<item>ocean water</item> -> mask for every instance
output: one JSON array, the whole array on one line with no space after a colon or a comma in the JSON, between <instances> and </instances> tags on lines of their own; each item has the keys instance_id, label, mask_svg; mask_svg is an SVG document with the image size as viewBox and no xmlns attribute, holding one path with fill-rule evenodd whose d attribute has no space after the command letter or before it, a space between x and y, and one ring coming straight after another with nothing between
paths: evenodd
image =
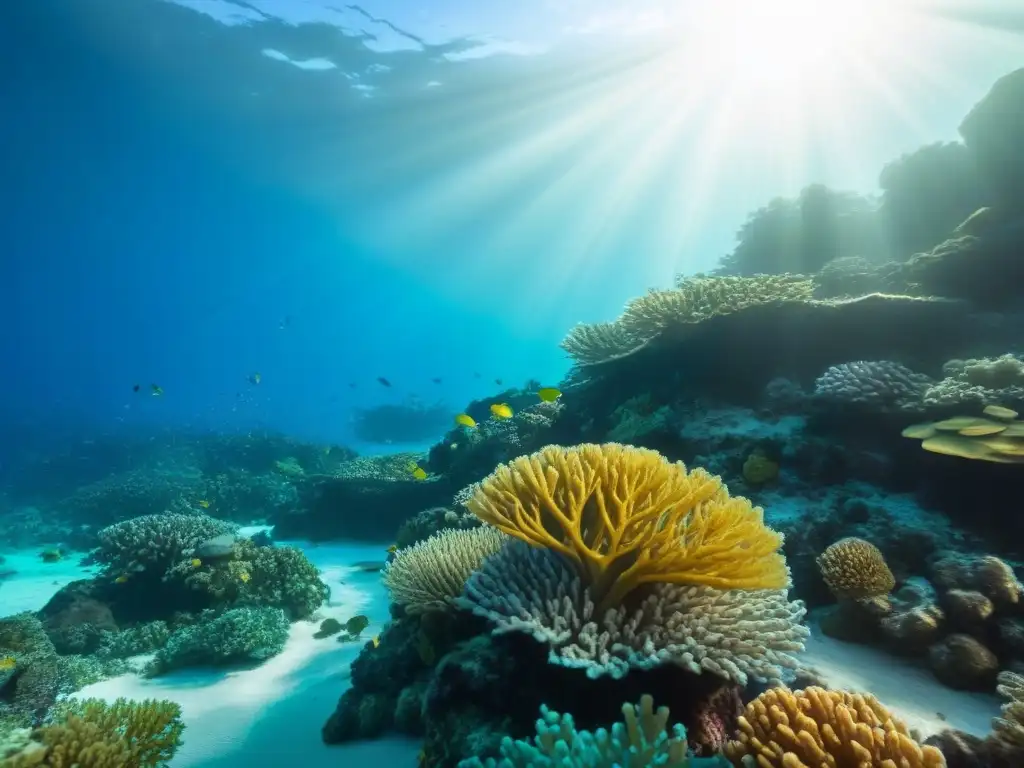
<instances>
[{"instance_id":1,"label":"ocean water","mask_svg":"<svg viewBox=\"0 0 1024 768\"><path fill-rule=\"evenodd\" d=\"M133 753L115 729L101 736L123 766L428 765L555 765L500 741L531 739L541 704L571 715L580 732L610 727L647 693L686 729L695 764L740 765L754 738L736 717L779 695L778 685L872 695L909 729L930 765L1024 765L1024 719L991 725L1003 704L1024 699L1023 525L1024 473L1024 13L1013 0L722 0L527 0L514 4L394 0L12 0L0 7L0 575L0 766L20 749L54 750L73 700L165 700L185 728L162 753ZM587 764L601 748L585 735L567 739L568 765ZM701 468L751 507L700 496ZM683 583L714 606L741 600L739 613L663 597ZM482 539L488 525L533 545L526 555ZM622 627L647 599L665 604ZM732 522L703 530L702 509ZM812 712L810 693L787 700Z\"/></svg>"}]
</instances>

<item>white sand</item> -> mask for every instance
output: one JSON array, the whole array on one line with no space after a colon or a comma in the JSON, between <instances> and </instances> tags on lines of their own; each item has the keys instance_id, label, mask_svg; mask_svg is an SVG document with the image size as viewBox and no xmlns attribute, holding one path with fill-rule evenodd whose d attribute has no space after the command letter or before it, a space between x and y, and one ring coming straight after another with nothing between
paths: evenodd
<instances>
[{"instance_id":1,"label":"white sand","mask_svg":"<svg viewBox=\"0 0 1024 768\"><path fill-rule=\"evenodd\" d=\"M284 652L255 669L184 671L148 681L129 675L90 686L77 695L107 698L168 698L181 704L186 725L184 744L173 762L174 768L193 766L216 768L282 766L362 768L375 765L398 768L415 766L421 743L392 737L375 742L325 747L319 731L348 685L348 668L362 644L337 642L335 638L313 639L318 621L331 616L342 621L362 612L372 620L364 635L371 638L388 618L388 604L377 573L360 572L349 567L354 562L383 559L385 545L342 544L303 547L332 589L330 604L321 609L316 621L295 624ZM819 669L832 686L871 692L925 737L947 726L982 735L988 732L999 705L995 696L957 692L942 686L927 670L870 649L825 638L816 630L808 648L806 663ZM90 574L73 559L50 565L40 563L36 552L7 555L7 565L19 571L19 576L0 584L0 614L39 609L62 584Z\"/></svg>"}]
</instances>

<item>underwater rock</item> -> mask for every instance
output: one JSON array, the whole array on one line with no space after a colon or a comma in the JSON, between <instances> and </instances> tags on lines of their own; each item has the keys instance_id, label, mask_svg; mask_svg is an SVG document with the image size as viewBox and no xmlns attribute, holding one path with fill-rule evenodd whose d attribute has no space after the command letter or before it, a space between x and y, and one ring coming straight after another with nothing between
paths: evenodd
<instances>
[{"instance_id":1,"label":"underwater rock","mask_svg":"<svg viewBox=\"0 0 1024 768\"><path fill-rule=\"evenodd\" d=\"M963 690L977 690L988 691L993 689L997 672L999 671L999 661L993 652L975 638L964 634L953 634L930 647L928 654L928 664L939 680L950 687Z\"/></svg>"},{"instance_id":2,"label":"underwater rock","mask_svg":"<svg viewBox=\"0 0 1024 768\"><path fill-rule=\"evenodd\" d=\"M94 580L77 580L62 587L37 614L58 653L65 654L93 653L99 646L102 631L118 631L118 625L101 589Z\"/></svg>"},{"instance_id":3,"label":"underwater rock","mask_svg":"<svg viewBox=\"0 0 1024 768\"><path fill-rule=\"evenodd\" d=\"M945 626L945 615L938 604L938 596L933 586L923 577L911 577L895 592L889 598L891 612L880 620L880 629L891 645L900 653L911 655L922 655L939 637Z\"/></svg>"},{"instance_id":4,"label":"underwater rock","mask_svg":"<svg viewBox=\"0 0 1024 768\"><path fill-rule=\"evenodd\" d=\"M960 124L959 131L966 145L973 155L983 181L994 194L995 200L1020 210L1024 205L1024 150L1020 138L1024 132L1024 69L1018 69L998 79L987 93L970 111Z\"/></svg>"},{"instance_id":5,"label":"underwater rock","mask_svg":"<svg viewBox=\"0 0 1024 768\"><path fill-rule=\"evenodd\" d=\"M193 552L194 556L203 560L226 558L231 557L236 539L235 533L231 532L221 534L206 540L198 545Z\"/></svg>"}]
</instances>

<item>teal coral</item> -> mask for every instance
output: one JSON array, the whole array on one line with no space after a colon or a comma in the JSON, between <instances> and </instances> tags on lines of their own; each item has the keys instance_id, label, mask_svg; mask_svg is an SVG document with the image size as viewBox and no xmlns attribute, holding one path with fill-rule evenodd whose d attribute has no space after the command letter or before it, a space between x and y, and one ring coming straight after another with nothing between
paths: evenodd
<instances>
[{"instance_id":1,"label":"teal coral","mask_svg":"<svg viewBox=\"0 0 1024 768\"><path fill-rule=\"evenodd\" d=\"M459 762L459 768L654 768L692 768L727 765L719 759L698 759L689 756L685 729L678 723L667 733L669 710L665 707L654 710L652 696L643 695L639 705L623 704L624 722L615 723L609 732L603 729L593 732L577 730L571 715L558 713L542 706L541 717L536 724L536 735L532 741L514 740L506 736L501 743L501 760L472 758Z\"/></svg>"},{"instance_id":2,"label":"teal coral","mask_svg":"<svg viewBox=\"0 0 1024 768\"><path fill-rule=\"evenodd\" d=\"M203 666L218 666L249 661L262 661L275 655L283 649L288 637L290 624L283 610L275 608L235 608L217 616L212 612L203 612L196 624L180 628L172 633L165 646L159 650L146 670L148 676L157 676L177 668Z\"/></svg>"}]
</instances>

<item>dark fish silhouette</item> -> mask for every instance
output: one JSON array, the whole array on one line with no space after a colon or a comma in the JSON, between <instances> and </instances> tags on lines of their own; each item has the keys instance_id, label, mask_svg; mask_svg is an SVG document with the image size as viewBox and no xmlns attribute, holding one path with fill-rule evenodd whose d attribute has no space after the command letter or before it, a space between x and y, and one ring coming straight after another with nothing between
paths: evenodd
<instances>
[{"instance_id":1,"label":"dark fish silhouette","mask_svg":"<svg viewBox=\"0 0 1024 768\"><path fill-rule=\"evenodd\" d=\"M387 379L383 377L378 377L377 380L380 384L386 387L390 387L392 386L388 379Z\"/></svg>"},{"instance_id":2,"label":"dark fish silhouette","mask_svg":"<svg viewBox=\"0 0 1024 768\"><path fill-rule=\"evenodd\" d=\"M499 386L501 386L503 385L503 381L500 379L495 379L495 383Z\"/></svg>"},{"instance_id":3,"label":"dark fish silhouette","mask_svg":"<svg viewBox=\"0 0 1024 768\"><path fill-rule=\"evenodd\" d=\"M440 378L434 378L433 377L432 382L436 384L440 384L442 383L442 379Z\"/></svg>"},{"instance_id":4,"label":"dark fish silhouette","mask_svg":"<svg viewBox=\"0 0 1024 768\"><path fill-rule=\"evenodd\" d=\"M133 392L139 392L140 388L140 386L139 384L135 384L132 389Z\"/></svg>"}]
</instances>

